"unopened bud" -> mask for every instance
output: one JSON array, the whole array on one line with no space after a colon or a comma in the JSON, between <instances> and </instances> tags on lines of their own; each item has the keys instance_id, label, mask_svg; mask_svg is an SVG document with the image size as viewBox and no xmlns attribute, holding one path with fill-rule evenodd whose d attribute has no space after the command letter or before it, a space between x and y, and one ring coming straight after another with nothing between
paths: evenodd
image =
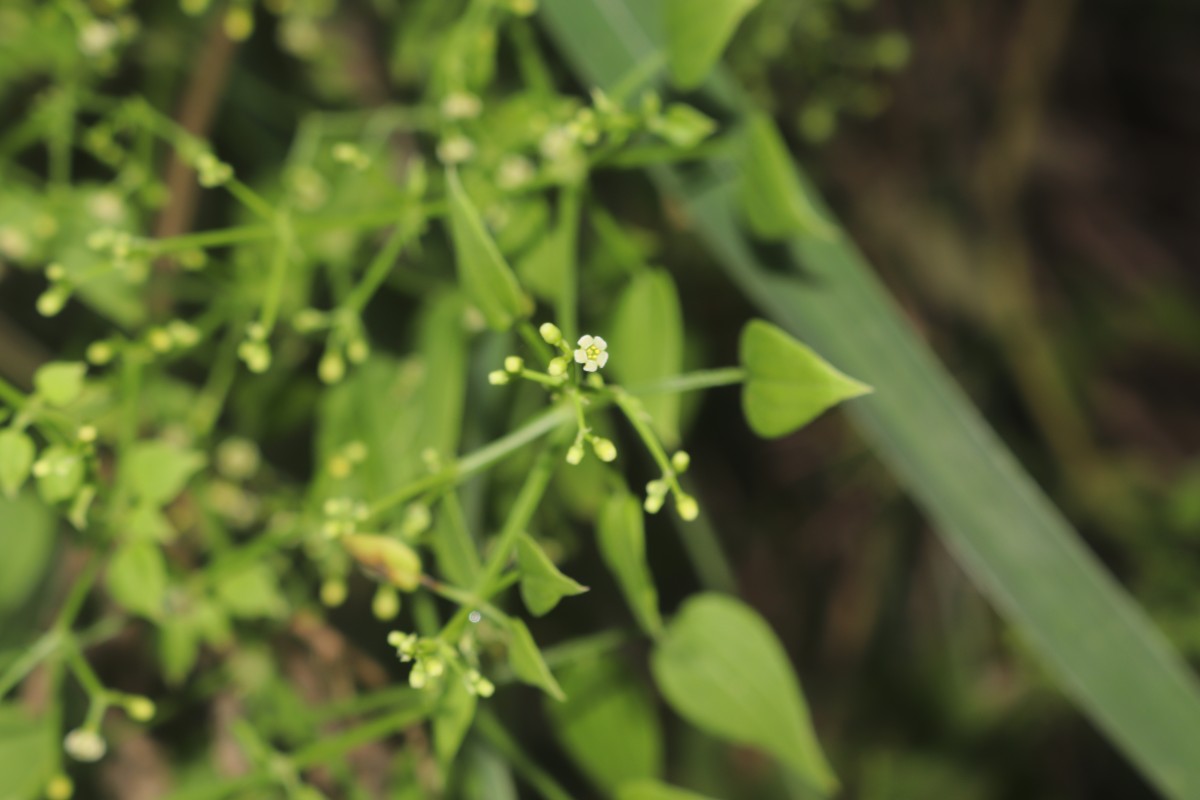
<instances>
[{"instance_id":1,"label":"unopened bud","mask_svg":"<svg viewBox=\"0 0 1200 800\"><path fill-rule=\"evenodd\" d=\"M335 608L341 605L345 602L347 595L347 587L344 581L340 579L331 578L324 581L320 588L320 599L322 604L330 608Z\"/></svg>"},{"instance_id":2,"label":"unopened bud","mask_svg":"<svg viewBox=\"0 0 1200 800\"><path fill-rule=\"evenodd\" d=\"M343 544L352 557L367 571L399 589L410 592L415 590L419 584L422 573L422 563L417 553L405 543L395 538L378 535L352 534L344 537Z\"/></svg>"},{"instance_id":3,"label":"unopened bud","mask_svg":"<svg viewBox=\"0 0 1200 800\"><path fill-rule=\"evenodd\" d=\"M568 363L566 359L561 357L556 357L549 362L548 369L548 373L552 376L559 377L565 374L567 370Z\"/></svg>"},{"instance_id":4,"label":"unopened bud","mask_svg":"<svg viewBox=\"0 0 1200 800\"><path fill-rule=\"evenodd\" d=\"M697 501L689 495L680 495L676 501L676 509L682 519L686 521L691 521L696 519L699 515L699 509Z\"/></svg>"},{"instance_id":5,"label":"unopened bud","mask_svg":"<svg viewBox=\"0 0 1200 800\"><path fill-rule=\"evenodd\" d=\"M524 366L524 362L522 358L518 356L507 356L504 361L504 369L511 374L517 374L521 372Z\"/></svg>"},{"instance_id":6,"label":"unopened bud","mask_svg":"<svg viewBox=\"0 0 1200 800\"><path fill-rule=\"evenodd\" d=\"M685 451L680 450L675 453L671 459L672 468L678 473L682 473L686 471L690 464L690 455Z\"/></svg>"},{"instance_id":7,"label":"unopened bud","mask_svg":"<svg viewBox=\"0 0 1200 800\"><path fill-rule=\"evenodd\" d=\"M156 707L153 701L143 696L133 696L125 700L125 709L129 716L136 721L143 722L151 721L156 713Z\"/></svg>"},{"instance_id":8,"label":"unopened bud","mask_svg":"<svg viewBox=\"0 0 1200 800\"><path fill-rule=\"evenodd\" d=\"M582 462L584 455L584 451L582 446L578 444L573 444L568 450L566 454L566 461L572 465L577 465Z\"/></svg>"},{"instance_id":9,"label":"unopened bud","mask_svg":"<svg viewBox=\"0 0 1200 800\"><path fill-rule=\"evenodd\" d=\"M390 586L380 586L372 601L372 611L375 617L381 621L388 621L394 619L400 611L400 599L398 593Z\"/></svg>"},{"instance_id":10,"label":"unopened bud","mask_svg":"<svg viewBox=\"0 0 1200 800\"><path fill-rule=\"evenodd\" d=\"M611 440L600 437L595 437L592 441L592 446L597 457L602 461L607 462L611 462L615 460L617 456L617 450L614 444Z\"/></svg>"},{"instance_id":11,"label":"unopened bud","mask_svg":"<svg viewBox=\"0 0 1200 800\"><path fill-rule=\"evenodd\" d=\"M552 323L546 322L539 327L539 333L546 342L551 345L557 345L563 341L563 335L560 329Z\"/></svg>"},{"instance_id":12,"label":"unopened bud","mask_svg":"<svg viewBox=\"0 0 1200 800\"><path fill-rule=\"evenodd\" d=\"M500 370L496 370L488 373L488 380L490 384L498 386L507 384L509 381L509 376L507 372Z\"/></svg>"},{"instance_id":13,"label":"unopened bud","mask_svg":"<svg viewBox=\"0 0 1200 800\"><path fill-rule=\"evenodd\" d=\"M69 732L64 739L64 750L72 758L81 762L94 762L100 760L105 755L107 748L106 742L97 731L88 729L78 728Z\"/></svg>"}]
</instances>

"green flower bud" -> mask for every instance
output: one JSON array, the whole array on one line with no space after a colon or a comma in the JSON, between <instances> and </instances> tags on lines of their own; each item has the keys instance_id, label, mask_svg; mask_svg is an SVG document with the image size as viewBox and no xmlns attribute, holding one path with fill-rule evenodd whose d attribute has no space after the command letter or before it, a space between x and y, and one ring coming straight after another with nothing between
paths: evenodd
<instances>
[{"instance_id":1,"label":"green flower bud","mask_svg":"<svg viewBox=\"0 0 1200 800\"><path fill-rule=\"evenodd\" d=\"M524 362L522 358L518 356L507 356L504 361L504 369L511 374L517 374L521 372L524 367Z\"/></svg>"},{"instance_id":2,"label":"green flower bud","mask_svg":"<svg viewBox=\"0 0 1200 800\"><path fill-rule=\"evenodd\" d=\"M594 437L592 440L592 445L595 453L600 460L606 462L611 462L615 460L617 456L617 449L612 441L601 437Z\"/></svg>"},{"instance_id":3,"label":"green flower bud","mask_svg":"<svg viewBox=\"0 0 1200 800\"><path fill-rule=\"evenodd\" d=\"M682 519L686 521L691 521L696 519L699 515L699 509L697 501L689 495L680 495L676 500L676 509Z\"/></svg>"},{"instance_id":4,"label":"green flower bud","mask_svg":"<svg viewBox=\"0 0 1200 800\"><path fill-rule=\"evenodd\" d=\"M130 717L136 721L143 722L151 721L156 713L156 707L153 701L143 696L133 696L126 699L124 704L126 711Z\"/></svg>"},{"instance_id":5,"label":"green flower bud","mask_svg":"<svg viewBox=\"0 0 1200 800\"><path fill-rule=\"evenodd\" d=\"M543 339L549 344L555 346L559 344L563 341L563 335L560 329L552 323L546 322L539 327L539 332Z\"/></svg>"},{"instance_id":6,"label":"green flower bud","mask_svg":"<svg viewBox=\"0 0 1200 800\"><path fill-rule=\"evenodd\" d=\"M353 534L344 537L342 541L348 553L369 573L404 591L410 592L415 590L419 585L422 574L422 565L420 557L413 549L398 539L379 535Z\"/></svg>"},{"instance_id":7,"label":"green flower bud","mask_svg":"<svg viewBox=\"0 0 1200 800\"><path fill-rule=\"evenodd\" d=\"M678 473L682 473L686 471L690 464L690 455L685 451L680 450L675 453L671 459L672 468Z\"/></svg>"},{"instance_id":8,"label":"green flower bud","mask_svg":"<svg viewBox=\"0 0 1200 800\"><path fill-rule=\"evenodd\" d=\"M496 370L488 373L488 380L490 384L498 386L507 384L510 379L507 372L500 370Z\"/></svg>"}]
</instances>

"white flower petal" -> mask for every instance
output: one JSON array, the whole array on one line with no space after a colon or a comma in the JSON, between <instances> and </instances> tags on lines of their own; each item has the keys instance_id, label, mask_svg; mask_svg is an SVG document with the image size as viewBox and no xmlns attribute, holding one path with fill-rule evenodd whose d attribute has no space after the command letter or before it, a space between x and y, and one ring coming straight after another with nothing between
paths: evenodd
<instances>
[{"instance_id":1,"label":"white flower petal","mask_svg":"<svg viewBox=\"0 0 1200 800\"><path fill-rule=\"evenodd\" d=\"M584 371L589 372L593 372L597 371L598 367L597 362L592 360L588 360L584 366Z\"/></svg>"},{"instance_id":2,"label":"white flower petal","mask_svg":"<svg viewBox=\"0 0 1200 800\"><path fill-rule=\"evenodd\" d=\"M581 364L588 360L585 351L582 349L578 349L574 351L574 361Z\"/></svg>"},{"instance_id":3,"label":"white flower petal","mask_svg":"<svg viewBox=\"0 0 1200 800\"><path fill-rule=\"evenodd\" d=\"M598 336L593 338L593 344L601 350L605 350L607 348L607 344L605 340L601 337Z\"/></svg>"},{"instance_id":4,"label":"white flower petal","mask_svg":"<svg viewBox=\"0 0 1200 800\"><path fill-rule=\"evenodd\" d=\"M579 339L577 343L580 348L586 348L592 345L594 338L590 335L584 335Z\"/></svg>"},{"instance_id":5,"label":"white flower petal","mask_svg":"<svg viewBox=\"0 0 1200 800\"><path fill-rule=\"evenodd\" d=\"M606 351L602 351L599 355L597 359L597 363L599 367L604 367L608 361L609 355Z\"/></svg>"}]
</instances>

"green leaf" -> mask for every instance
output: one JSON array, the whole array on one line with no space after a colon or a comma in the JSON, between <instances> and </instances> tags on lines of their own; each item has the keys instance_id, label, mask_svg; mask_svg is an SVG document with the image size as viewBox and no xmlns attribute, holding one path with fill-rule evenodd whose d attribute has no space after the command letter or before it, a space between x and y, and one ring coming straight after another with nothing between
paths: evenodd
<instances>
[{"instance_id":1,"label":"green leaf","mask_svg":"<svg viewBox=\"0 0 1200 800\"><path fill-rule=\"evenodd\" d=\"M837 228L817 208L811 196L811 190L801 183L791 165L792 161L787 146L772 119L764 114L754 114L745 124L740 195L743 211L751 229L756 236L771 240L784 239L797 234L805 234L822 238L834 238Z\"/></svg>"},{"instance_id":2,"label":"green leaf","mask_svg":"<svg viewBox=\"0 0 1200 800\"><path fill-rule=\"evenodd\" d=\"M587 591L588 589L559 571L535 540L523 533L517 540L517 557L518 567L521 574L520 590L523 601L530 612L536 616L543 616L555 607L562 597L577 595Z\"/></svg>"},{"instance_id":3,"label":"green leaf","mask_svg":"<svg viewBox=\"0 0 1200 800\"><path fill-rule=\"evenodd\" d=\"M508 650L508 661L515 675L523 682L538 687L557 700L566 700L563 691L546 664L529 630L522 620L514 617L509 619L510 640Z\"/></svg>"},{"instance_id":4,"label":"green leaf","mask_svg":"<svg viewBox=\"0 0 1200 800\"><path fill-rule=\"evenodd\" d=\"M133 613L155 620L161 619L167 584L167 567L161 550L156 544L145 541L131 541L123 544L117 549L108 565L106 582L109 593L118 604Z\"/></svg>"},{"instance_id":5,"label":"green leaf","mask_svg":"<svg viewBox=\"0 0 1200 800\"><path fill-rule=\"evenodd\" d=\"M620 662L611 657L580 660L561 670L559 677L567 698L563 703L546 702L546 709L562 745L603 796L611 796L618 786L628 781L659 776L662 772L663 746L661 727L650 691Z\"/></svg>"},{"instance_id":6,"label":"green leaf","mask_svg":"<svg viewBox=\"0 0 1200 800\"><path fill-rule=\"evenodd\" d=\"M281 619L287 615L289 606L279 588L276 572L266 564L258 563L221 577L215 586L215 596L225 610L234 618L251 619Z\"/></svg>"},{"instance_id":7,"label":"green leaf","mask_svg":"<svg viewBox=\"0 0 1200 800\"><path fill-rule=\"evenodd\" d=\"M85 475L85 467L83 458L78 452L64 445L52 445L44 450L33 469L37 478L39 495L48 503L56 503L73 497L82 485Z\"/></svg>"},{"instance_id":8,"label":"green leaf","mask_svg":"<svg viewBox=\"0 0 1200 800\"><path fill-rule=\"evenodd\" d=\"M568 231L560 225L545 234L517 263L517 273L522 283L537 297L548 302L556 301L561 295L563 284L567 277L566 267L571 263L565 249L571 238Z\"/></svg>"},{"instance_id":9,"label":"green leaf","mask_svg":"<svg viewBox=\"0 0 1200 800\"><path fill-rule=\"evenodd\" d=\"M740 342L740 360L747 374L742 391L743 409L751 429L762 437L779 437L800 429L836 403L871 392L870 387L846 376L823 360L810 349L776 326L761 320L752 320L743 330Z\"/></svg>"},{"instance_id":10,"label":"green leaf","mask_svg":"<svg viewBox=\"0 0 1200 800\"><path fill-rule=\"evenodd\" d=\"M462 677L454 673L445 682L445 687L438 704L432 715L432 725L435 754L444 771L453 762L473 722L477 705L477 697L467 687Z\"/></svg>"},{"instance_id":11,"label":"green leaf","mask_svg":"<svg viewBox=\"0 0 1200 800\"><path fill-rule=\"evenodd\" d=\"M0 496L0 527L3 531L4 551L0 563L0 613L18 608L41 582L53 553L56 536L55 518L53 512L31 494L26 493L12 498Z\"/></svg>"},{"instance_id":12,"label":"green leaf","mask_svg":"<svg viewBox=\"0 0 1200 800\"><path fill-rule=\"evenodd\" d=\"M136 442L130 447L124 467L127 471L133 494L147 504L161 506L166 504L179 495L189 480L205 463L205 458L198 452L183 449L166 441L158 440Z\"/></svg>"},{"instance_id":13,"label":"green leaf","mask_svg":"<svg viewBox=\"0 0 1200 800\"><path fill-rule=\"evenodd\" d=\"M164 678L168 685L177 686L182 683L192 669L199 655L201 640L200 633L194 624L184 619L174 618L169 625L161 626L158 631L158 649L159 659L162 665Z\"/></svg>"},{"instance_id":14,"label":"green leaf","mask_svg":"<svg viewBox=\"0 0 1200 800\"><path fill-rule=\"evenodd\" d=\"M683 89L695 88L703 82L719 58L745 15L758 4L759 0L665 0L666 41L668 64L674 84Z\"/></svg>"},{"instance_id":15,"label":"green leaf","mask_svg":"<svg viewBox=\"0 0 1200 800\"><path fill-rule=\"evenodd\" d=\"M697 145L713 133L717 126L714 120L693 107L682 103L673 103L667 107L664 113L649 120L648 127L654 133L676 147L683 149L689 149Z\"/></svg>"},{"instance_id":16,"label":"green leaf","mask_svg":"<svg viewBox=\"0 0 1200 800\"><path fill-rule=\"evenodd\" d=\"M502 331L510 329L516 321L528 315L532 309L530 301L523 293L517 279L499 251L462 186L455 170L449 169L446 174L450 209L449 222L461 285L475 305L480 309L489 326Z\"/></svg>"},{"instance_id":17,"label":"green leaf","mask_svg":"<svg viewBox=\"0 0 1200 800\"><path fill-rule=\"evenodd\" d=\"M53 715L44 714L39 718L34 718L23 708L15 704L3 703L0 708L0 796L4 800L30 800L43 797L43 791L55 768L55 735L49 726Z\"/></svg>"},{"instance_id":18,"label":"green leaf","mask_svg":"<svg viewBox=\"0 0 1200 800\"><path fill-rule=\"evenodd\" d=\"M623 784L619 787L615 794L616 800L712 800L709 797L653 780L638 780Z\"/></svg>"},{"instance_id":19,"label":"green leaf","mask_svg":"<svg viewBox=\"0 0 1200 800\"><path fill-rule=\"evenodd\" d=\"M434 553L442 574L453 584L459 586L475 586L482 569L476 544L467 526L464 512L457 492L449 491L442 498L429 542L430 548Z\"/></svg>"},{"instance_id":20,"label":"green leaf","mask_svg":"<svg viewBox=\"0 0 1200 800\"><path fill-rule=\"evenodd\" d=\"M667 702L684 718L709 733L735 743L755 746L776 757L817 790L827 794L837 788L837 781L825 759L811 726L808 709L782 644L764 620L750 606L728 596L709 593L690 598L667 627L653 653L651 664L654 678Z\"/></svg>"},{"instance_id":21,"label":"green leaf","mask_svg":"<svg viewBox=\"0 0 1200 800\"><path fill-rule=\"evenodd\" d=\"M28 435L15 429L6 429L0 433L0 491L9 498L14 497L29 475L36 454L34 442Z\"/></svg>"},{"instance_id":22,"label":"green leaf","mask_svg":"<svg viewBox=\"0 0 1200 800\"><path fill-rule=\"evenodd\" d=\"M657 636L662 627L656 588L646 560L643 509L641 503L630 493L622 491L611 495L601 510L597 525L598 546L604 562L617 579L624 596L641 628L652 637Z\"/></svg>"},{"instance_id":23,"label":"green leaf","mask_svg":"<svg viewBox=\"0 0 1200 800\"><path fill-rule=\"evenodd\" d=\"M610 368L622 382L630 385L650 382L678 374L682 371L684 327L678 294L672 277L664 270L653 269L640 272L634 277L620 297L614 317L613 330L609 338ZM661 393L640 399L652 419L654 427L669 448L679 443L680 395L671 393Z\"/></svg>"},{"instance_id":24,"label":"green leaf","mask_svg":"<svg viewBox=\"0 0 1200 800\"><path fill-rule=\"evenodd\" d=\"M42 366L34 375L34 384L37 394L53 407L63 407L74 401L82 391L87 365L77 362L51 362Z\"/></svg>"}]
</instances>

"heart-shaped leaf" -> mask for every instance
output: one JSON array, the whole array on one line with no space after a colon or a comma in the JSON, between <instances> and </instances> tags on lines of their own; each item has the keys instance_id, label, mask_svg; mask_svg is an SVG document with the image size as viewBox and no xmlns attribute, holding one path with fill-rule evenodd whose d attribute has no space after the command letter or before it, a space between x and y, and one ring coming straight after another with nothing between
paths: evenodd
<instances>
[{"instance_id":1,"label":"heart-shaped leaf","mask_svg":"<svg viewBox=\"0 0 1200 800\"><path fill-rule=\"evenodd\" d=\"M870 387L845 375L822 359L808 347L794 339L780 328L761 320L752 320L743 330L740 343L740 360L746 373L742 396L744 413L752 430L760 436L771 438L783 436L802 427L839 402L871 392Z\"/></svg>"}]
</instances>

